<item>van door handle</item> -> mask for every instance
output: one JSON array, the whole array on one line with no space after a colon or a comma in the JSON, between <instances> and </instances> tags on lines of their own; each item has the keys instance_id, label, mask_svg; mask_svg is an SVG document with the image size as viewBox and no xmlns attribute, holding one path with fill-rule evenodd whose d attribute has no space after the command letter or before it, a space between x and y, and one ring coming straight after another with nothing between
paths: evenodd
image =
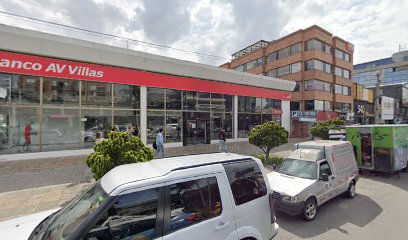
<instances>
[{"instance_id":1,"label":"van door handle","mask_svg":"<svg viewBox=\"0 0 408 240\"><path fill-rule=\"evenodd\" d=\"M219 222L217 226L216 225L215 230L220 231L218 230L222 230L228 227L229 226L229 222L225 222L221 221L222 222Z\"/></svg>"}]
</instances>

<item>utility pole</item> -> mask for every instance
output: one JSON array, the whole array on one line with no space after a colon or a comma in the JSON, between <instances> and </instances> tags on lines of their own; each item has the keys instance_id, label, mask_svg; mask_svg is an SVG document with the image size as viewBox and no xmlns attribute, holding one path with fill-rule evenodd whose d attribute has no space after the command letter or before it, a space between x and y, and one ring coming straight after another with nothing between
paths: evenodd
<instances>
[{"instance_id":1,"label":"utility pole","mask_svg":"<svg viewBox=\"0 0 408 240\"><path fill-rule=\"evenodd\" d=\"M380 112L380 107L381 109L380 102L380 96L382 95L381 86L380 88L381 83L380 76L381 75L379 71L376 75L377 79L376 83L375 98L375 124L379 124L381 123Z\"/></svg>"}]
</instances>

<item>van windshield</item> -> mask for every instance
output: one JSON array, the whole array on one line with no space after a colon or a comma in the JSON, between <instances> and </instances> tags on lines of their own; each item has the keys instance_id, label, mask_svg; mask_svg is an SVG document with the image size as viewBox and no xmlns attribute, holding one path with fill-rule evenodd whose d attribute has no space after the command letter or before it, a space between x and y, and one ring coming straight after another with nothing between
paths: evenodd
<instances>
[{"instance_id":1,"label":"van windshield","mask_svg":"<svg viewBox=\"0 0 408 240\"><path fill-rule=\"evenodd\" d=\"M317 178L317 164L314 162L307 161L303 160L293 159L285 159L278 167L276 170L279 173L291 176L300 177L298 178L315 179Z\"/></svg>"}]
</instances>

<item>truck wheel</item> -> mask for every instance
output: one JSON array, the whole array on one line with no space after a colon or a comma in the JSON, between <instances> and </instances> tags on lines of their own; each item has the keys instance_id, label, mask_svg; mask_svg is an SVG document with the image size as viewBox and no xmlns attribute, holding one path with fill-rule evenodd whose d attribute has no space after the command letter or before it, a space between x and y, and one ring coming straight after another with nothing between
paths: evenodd
<instances>
[{"instance_id":1,"label":"truck wheel","mask_svg":"<svg viewBox=\"0 0 408 240\"><path fill-rule=\"evenodd\" d=\"M309 198L305 203L302 214L302 216L306 221L310 221L314 220L317 214L317 205L316 201L312 198Z\"/></svg>"},{"instance_id":2,"label":"truck wheel","mask_svg":"<svg viewBox=\"0 0 408 240\"><path fill-rule=\"evenodd\" d=\"M355 186L354 182L350 182L350 184L346 193L346 196L351 199L352 197L353 199L356 193Z\"/></svg>"}]
</instances>

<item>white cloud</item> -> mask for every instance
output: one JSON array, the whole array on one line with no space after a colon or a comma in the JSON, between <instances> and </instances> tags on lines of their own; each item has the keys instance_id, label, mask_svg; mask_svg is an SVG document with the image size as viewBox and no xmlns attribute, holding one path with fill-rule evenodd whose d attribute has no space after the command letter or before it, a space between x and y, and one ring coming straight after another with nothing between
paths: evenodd
<instances>
[{"instance_id":1,"label":"white cloud","mask_svg":"<svg viewBox=\"0 0 408 240\"><path fill-rule=\"evenodd\" d=\"M405 15L408 11L408 0L347 0L341 1L319 0L281 0L277 1L261 0L208 0L186 1L178 0L170 1L148 0L83 0L79 1L57 0L40 0L34 1L12 0L0 0L0 10L46 20L148 42L152 42L177 48L190 50L229 58L231 54L259 40L273 40L292 32L316 24L326 29L336 35L355 44L354 63L362 62L389 57L398 50L398 44L408 44L408 19ZM228 59L218 59L132 42L97 37L93 34L86 34L47 24L40 24L0 14L0 23L105 43L172 57L216 65L223 63Z\"/></svg>"}]
</instances>

